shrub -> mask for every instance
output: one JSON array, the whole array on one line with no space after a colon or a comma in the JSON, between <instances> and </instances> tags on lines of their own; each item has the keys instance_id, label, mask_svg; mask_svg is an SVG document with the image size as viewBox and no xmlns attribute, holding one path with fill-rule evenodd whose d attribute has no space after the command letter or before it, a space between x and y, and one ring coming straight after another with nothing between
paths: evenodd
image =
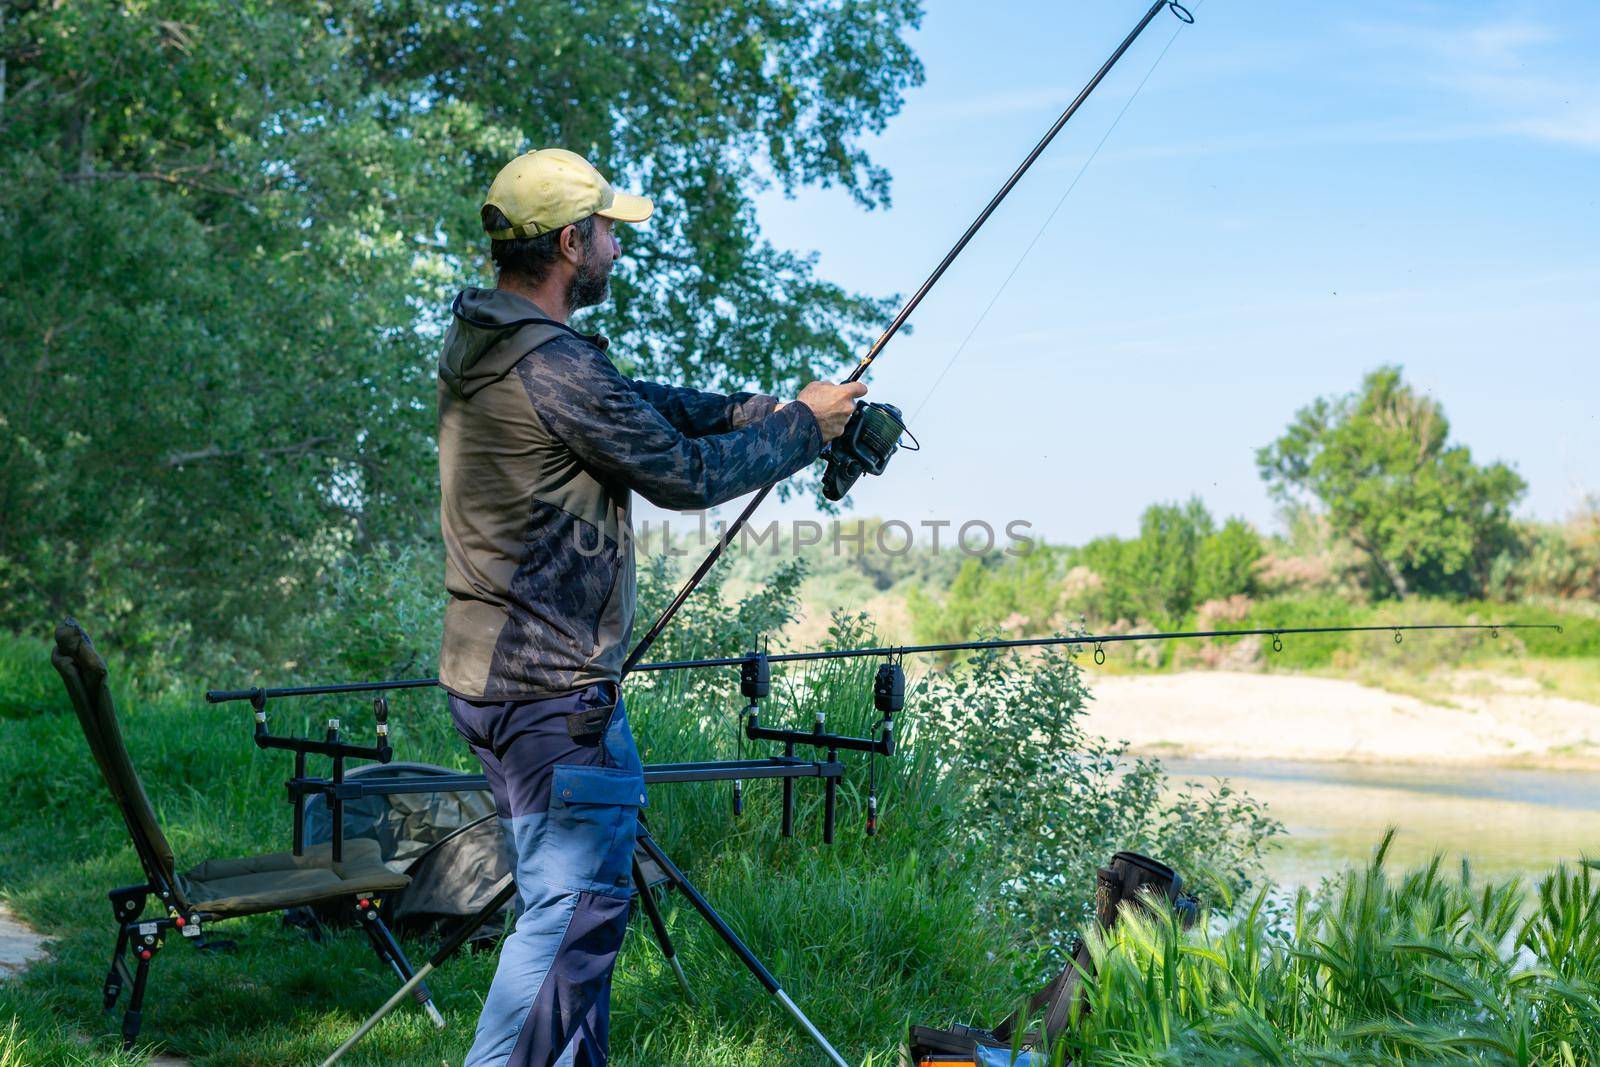
<instances>
[{"instance_id":1,"label":"shrub","mask_svg":"<svg viewBox=\"0 0 1600 1067\"><path fill-rule=\"evenodd\" d=\"M1038 549L1023 556L1007 559L989 566L976 559L967 559L944 593L937 597L914 585L908 592L907 604L912 616L914 637L918 642L937 643L966 640L979 630L1003 627L1016 635L1035 635L1057 626L1063 603L1063 583L1060 558L1048 549Z\"/></svg>"},{"instance_id":2,"label":"shrub","mask_svg":"<svg viewBox=\"0 0 1600 1067\"><path fill-rule=\"evenodd\" d=\"M1201 500L1196 497L1183 504L1154 504L1143 512L1139 537L1130 540L1104 536L1066 554L1070 564L1087 568L1099 581L1077 583L1064 605L1103 622L1143 618L1164 626L1179 623L1202 601L1252 593L1256 587L1255 572L1264 551L1259 535L1242 519L1230 518L1219 530Z\"/></svg>"},{"instance_id":3,"label":"shrub","mask_svg":"<svg viewBox=\"0 0 1600 1067\"><path fill-rule=\"evenodd\" d=\"M1563 598L1600 599L1600 499L1591 499L1581 511L1565 524L1525 524L1519 530L1515 544L1495 557L1490 569L1487 594L1494 599L1508 601L1537 596Z\"/></svg>"},{"instance_id":4,"label":"shrub","mask_svg":"<svg viewBox=\"0 0 1600 1067\"><path fill-rule=\"evenodd\" d=\"M928 677L916 704L920 741L932 744L965 788L962 833L978 847L1004 887L1001 909L1040 942L1060 947L1087 915L1094 872L1115 850L1130 849L1153 854L1221 893L1238 895L1260 878L1260 860L1270 838L1281 829L1258 802L1222 783L1210 787L1188 782L1172 791L1158 760L1127 758L1126 746L1086 734L1079 720L1090 695L1073 653L1050 649L1025 659L993 651L979 653L963 671Z\"/></svg>"},{"instance_id":5,"label":"shrub","mask_svg":"<svg viewBox=\"0 0 1600 1067\"><path fill-rule=\"evenodd\" d=\"M435 672L440 648L446 596L442 584L442 559L437 551L424 547L380 548L363 555L350 556L324 578L320 607L288 641L277 642L286 660L284 668L300 676L325 679L358 680L427 676Z\"/></svg>"}]
</instances>

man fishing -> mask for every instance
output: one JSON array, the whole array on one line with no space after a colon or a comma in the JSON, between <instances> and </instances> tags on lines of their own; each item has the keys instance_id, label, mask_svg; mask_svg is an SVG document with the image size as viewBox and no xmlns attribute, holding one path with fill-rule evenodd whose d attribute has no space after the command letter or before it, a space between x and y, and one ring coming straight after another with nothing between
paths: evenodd
<instances>
[{"instance_id":1,"label":"man fishing","mask_svg":"<svg viewBox=\"0 0 1600 1067\"><path fill-rule=\"evenodd\" d=\"M485 769L513 855L522 912L501 953L466 1067L581 1067L606 1063L611 970L627 923L638 812L646 803L642 769L618 687L635 611L635 569L630 522L632 490L662 508L703 509L782 480L805 466L843 429L864 386L812 382L790 403L747 393L724 395L628 379L607 358L607 340L569 327L572 312L603 302L621 246L614 227L650 218L651 200L616 191L586 159L563 149L545 149L516 157L495 177L480 213L498 275L494 289L466 289L457 296L439 364L439 449L448 601L439 671L454 722Z\"/></svg>"}]
</instances>

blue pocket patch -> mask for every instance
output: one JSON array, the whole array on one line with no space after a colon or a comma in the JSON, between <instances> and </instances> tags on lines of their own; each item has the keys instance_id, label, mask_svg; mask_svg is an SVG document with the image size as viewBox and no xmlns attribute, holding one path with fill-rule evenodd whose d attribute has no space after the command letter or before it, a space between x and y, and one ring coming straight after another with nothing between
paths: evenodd
<instances>
[{"instance_id":1,"label":"blue pocket patch","mask_svg":"<svg viewBox=\"0 0 1600 1067\"><path fill-rule=\"evenodd\" d=\"M626 897L632 893L631 862L635 845L639 812L646 800L643 775L637 771L582 765L558 765L553 768L547 839L540 848L539 863L541 876L550 883L576 891Z\"/></svg>"},{"instance_id":2,"label":"blue pocket patch","mask_svg":"<svg viewBox=\"0 0 1600 1067\"><path fill-rule=\"evenodd\" d=\"M553 769L552 788L552 805L557 802L614 805L628 807L643 807L647 805L643 774L611 768L570 765L558 765Z\"/></svg>"}]
</instances>

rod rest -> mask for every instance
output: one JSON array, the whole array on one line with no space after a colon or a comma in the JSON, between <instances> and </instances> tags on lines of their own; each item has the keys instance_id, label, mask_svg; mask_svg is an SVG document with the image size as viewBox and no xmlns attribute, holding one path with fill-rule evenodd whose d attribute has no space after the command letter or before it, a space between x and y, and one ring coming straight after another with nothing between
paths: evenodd
<instances>
[{"instance_id":1,"label":"rod rest","mask_svg":"<svg viewBox=\"0 0 1600 1067\"><path fill-rule=\"evenodd\" d=\"M257 748L291 751L294 755L294 773L285 784L289 802L293 808L292 849L294 855L301 856L304 851L304 816L306 796L315 792L327 796L331 811L331 863L342 863L344 842L343 823L345 798L341 789L345 778L345 761L349 759L372 760L385 765L392 760L393 750L389 743L389 706L386 698L380 695L374 701L376 744L356 745L342 740L340 719L329 719L325 737L318 739L274 735L268 729L267 693L258 688L249 696L255 719L253 739ZM306 762L309 755L328 757L332 764L331 777L327 779L308 779Z\"/></svg>"}]
</instances>

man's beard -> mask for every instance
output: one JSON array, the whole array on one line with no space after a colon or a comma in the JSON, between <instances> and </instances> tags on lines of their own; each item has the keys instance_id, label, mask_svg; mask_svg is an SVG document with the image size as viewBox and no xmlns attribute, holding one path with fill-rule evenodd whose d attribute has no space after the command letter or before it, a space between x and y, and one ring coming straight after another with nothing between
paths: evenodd
<instances>
[{"instance_id":1,"label":"man's beard","mask_svg":"<svg viewBox=\"0 0 1600 1067\"><path fill-rule=\"evenodd\" d=\"M595 264L586 259L578 269L569 286L568 295L568 308L572 310L599 305L608 296L610 267L609 263Z\"/></svg>"}]
</instances>

